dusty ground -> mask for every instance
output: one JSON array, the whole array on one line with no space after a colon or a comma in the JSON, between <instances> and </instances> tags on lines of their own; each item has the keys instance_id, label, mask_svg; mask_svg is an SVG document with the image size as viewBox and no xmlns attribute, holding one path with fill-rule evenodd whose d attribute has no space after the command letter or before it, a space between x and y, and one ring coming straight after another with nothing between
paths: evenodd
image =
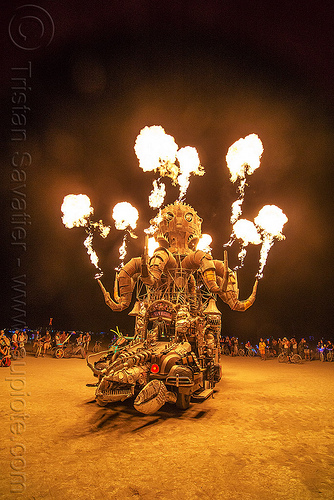
<instances>
[{"instance_id":1,"label":"dusty ground","mask_svg":"<svg viewBox=\"0 0 334 500\"><path fill-rule=\"evenodd\" d=\"M6 500L79 499L145 500L208 499L245 500L334 499L334 363L311 362L300 365L280 364L275 360L263 362L257 359L223 357L223 379L217 386L215 397L200 403L194 403L184 414L171 405L165 405L157 414L150 416L141 415L132 408L131 401L100 409L93 400L94 388L86 387L86 383L95 381L83 359L34 358L29 355L22 364L0 369L1 449L1 498ZM24 472L24 478L14 475Z\"/></svg>"}]
</instances>

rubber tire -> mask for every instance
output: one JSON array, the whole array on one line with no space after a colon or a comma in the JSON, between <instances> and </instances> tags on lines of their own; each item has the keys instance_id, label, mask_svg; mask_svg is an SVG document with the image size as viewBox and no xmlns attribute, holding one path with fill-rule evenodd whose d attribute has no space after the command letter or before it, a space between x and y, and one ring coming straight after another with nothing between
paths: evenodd
<instances>
[{"instance_id":1,"label":"rubber tire","mask_svg":"<svg viewBox=\"0 0 334 500\"><path fill-rule=\"evenodd\" d=\"M325 361L325 357L323 352L321 351L319 354L319 358L321 362L324 362Z\"/></svg>"},{"instance_id":2,"label":"rubber tire","mask_svg":"<svg viewBox=\"0 0 334 500\"><path fill-rule=\"evenodd\" d=\"M61 348L57 348L55 351L55 357L58 359L60 359L64 357L64 350Z\"/></svg>"},{"instance_id":3,"label":"rubber tire","mask_svg":"<svg viewBox=\"0 0 334 500\"><path fill-rule=\"evenodd\" d=\"M189 408L190 404L191 395L190 394L178 393L177 397L176 406L180 409L185 410Z\"/></svg>"},{"instance_id":4,"label":"rubber tire","mask_svg":"<svg viewBox=\"0 0 334 500\"><path fill-rule=\"evenodd\" d=\"M298 354L294 354L291 359L293 363L300 364L302 361L302 359L300 355Z\"/></svg>"},{"instance_id":5,"label":"rubber tire","mask_svg":"<svg viewBox=\"0 0 334 500\"><path fill-rule=\"evenodd\" d=\"M286 358L285 354L281 353L280 355L279 353L278 359L277 357L279 363L281 363L286 362Z\"/></svg>"},{"instance_id":6,"label":"rubber tire","mask_svg":"<svg viewBox=\"0 0 334 500\"><path fill-rule=\"evenodd\" d=\"M64 358L71 358L72 356L72 351L71 347L66 347L64 350Z\"/></svg>"},{"instance_id":7,"label":"rubber tire","mask_svg":"<svg viewBox=\"0 0 334 500\"><path fill-rule=\"evenodd\" d=\"M238 355L242 357L245 356L245 352L244 349L239 349L238 351Z\"/></svg>"},{"instance_id":8,"label":"rubber tire","mask_svg":"<svg viewBox=\"0 0 334 500\"><path fill-rule=\"evenodd\" d=\"M4 357L0 362L0 367L7 367L11 365L11 358L8 356L4 356Z\"/></svg>"}]
</instances>

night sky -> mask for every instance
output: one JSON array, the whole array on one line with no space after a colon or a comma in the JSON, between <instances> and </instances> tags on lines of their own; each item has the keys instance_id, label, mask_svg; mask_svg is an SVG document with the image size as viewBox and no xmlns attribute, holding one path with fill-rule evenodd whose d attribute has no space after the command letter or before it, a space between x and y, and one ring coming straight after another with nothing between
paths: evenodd
<instances>
[{"instance_id":1,"label":"night sky","mask_svg":"<svg viewBox=\"0 0 334 500\"><path fill-rule=\"evenodd\" d=\"M230 240L230 204L237 198L236 187L230 182L225 157L229 146L241 137L255 132L265 145L260 168L249 179L242 216L252 220L264 204L276 204L290 218L284 229L286 241L277 241L270 252L254 306L244 313L233 312L221 302L223 334L255 339L261 336L332 337L333 284L332 220L334 65L333 15L330 2L280 2L276 8L266 2L209 1L165 2L142 1L40 2L29 7L21 2L11 2L4 10L1 27L4 50L1 77L2 140L1 155L2 262L1 327L18 326L22 320L31 328L47 325L51 316L56 329L106 331L117 326L130 333L132 321L126 313L113 313L105 304L83 244L85 233L82 228L66 229L62 223L60 207L65 195L83 193L89 196L95 211L94 219L111 225L111 208L121 200L132 203L140 213L136 239L129 242L128 259L142 254L143 232L156 212L149 208L148 199L155 174L141 171L133 148L136 137L145 125L162 125L180 146L195 146L206 172L204 177L192 177L186 199L203 219L202 231L213 236L213 257L223 259L223 244ZM96 235L94 243L104 274L103 283L111 291L123 233L113 228L106 241ZM240 299L250 294L258 266L259 247L251 247L239 275ZM239 247L235 243L229 251L230 268L236 266ZM179 191L167 181L167 202L174 202ZM14 89L18 81L25 89Z\"/></svg>"}]
</instances>

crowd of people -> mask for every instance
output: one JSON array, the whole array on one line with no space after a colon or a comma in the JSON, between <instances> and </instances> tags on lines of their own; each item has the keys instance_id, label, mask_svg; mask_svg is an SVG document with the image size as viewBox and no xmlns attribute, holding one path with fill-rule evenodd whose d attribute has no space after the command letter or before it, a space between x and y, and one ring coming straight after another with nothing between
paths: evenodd
<instances>
[{"instance_id":1,"label":"crowd of people","mask_svg":"<svg viewBox=\"0 0 334 500\"><path fill-rule=\"evenodd\" d=\"M62 349L73 355L79 354L83 358L87 356L92 338L91 332L71 332L48 330L20 330L8 331L0 330L0 365L5 366L9 363L8 359L26 355L25 346L29 342L31 353L42 357L48 354L57 356L57 349ZM260 338L258 342L253 344L249 341L241 343L237 337L222 336L220 340L221 344L221 351L222 355L239 356L258 356L263 360L278 356L283 353L288 356L297 354L306 360L319 359L323 361L334 359L333 342L329 340L322 339L317 343L313 337L301 338L298 342L295 337L289 338ZM100 335L95 343L99 349L104 335ZM114 342L116 336L114 335L109 344Z\"/></svg>"},{"instance_id":2,"label":"crowd of people","mask_svg":"<svg viewBox=\"0 0 334 500\"><path fill-rule=\"evenodd\" d=\"M276 339L272 338L268 339L260 338L258 343L252 344L249 340L245 343L240 342L237 337L222 336L221 339L221 350L222 354L233 356L243 355L248 356L260 356L261 360L265 360L271 357L277 357L282 353L289 355L299 354L302 359L309 360L317 358L326 361L332 357L333 345L332 341L322 339L318 342L315 342L313 337L307 338L302 337L299 341L294 337L289 339L286 337Z\"/></svg>"},{"instance_id":3,"label":"crowd of people","mask_svg":"<svg viewBox=\"0 0 334 500\"><path fill-rule=\"evenodd\" d=\"M48 354L55 355L58 349L70 349L72 354L80 353L82 358L87 356L92 337L90 332L80 333L73 331L72 332L45 330L43 333L41 329L32 331L26 330L17 330L9 331L1 330L0 337L0 366L8 366L11 358L15 359L20 356L23 357L26 355L26 345L29 344L31 353L43 357ZM74 343L68 341L74 338Z\"/></svg>"}]
</instances>

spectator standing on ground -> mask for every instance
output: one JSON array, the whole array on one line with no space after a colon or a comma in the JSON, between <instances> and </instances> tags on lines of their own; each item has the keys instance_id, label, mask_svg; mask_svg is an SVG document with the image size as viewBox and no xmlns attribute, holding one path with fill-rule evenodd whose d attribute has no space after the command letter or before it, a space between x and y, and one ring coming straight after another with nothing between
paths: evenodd
<instances>
[{"instance_id":1,"label":"spectator standing on ground","mask_svg":"<svg viewBox=\"0 0 334 500\"><path fill-rule=\"evenodd\" d=\"M15 351L15 353L18 349L18 330L15 330L13 334L12 335L11 341Z\"/></svg>"},{"instance_id":2,"label":"spectator standing on ground","mask_svg":"<svg viewBox=\"0 0 334 500\"><path fill-rule=\"evenodd\" d=\"M289 354L290 345L290 341L286 338L288 337L284 337L283 340L283 351L286 356L290 355Z\"/></svg>"},{"instance_id":3,"label":"spectator standing on ground","mask_svg":"<svg viewBox=\"0 0 334 500\"><path fill-rule=\"evenodd\" d=\"M265 360L266 352L266 342L262 339L264 338L260 338L259 347L259 349L261 360Z\"/></svg>"},{"instance_id":4,"label":"spectator standing on ground","mask_svg":"<svg viewBox=\"0 0 334 500\"><path fill-rule=\"evenodd\" d=\"M236 356L238 355L238 338L234 337L233 340L233 355Z\"/></svg>"},{"instance_id":5,"label":"spectator standing on ground","mask_svg":"<svg viewBox=\"0 0 334 500\"><path fill-rule=\"evenodd\" d=\"M42 357L44 357L47 350L51 348L51 336L49 332L50 331L46 331L46 335L42 338L43 342L43 352Z\"/></svg>"},{"instance_id":6,"label":"spectator standing on ground","mask_svg":"<svg viewBox=\"0 0 334 500\"><path fill-rule=\"evenodd\" d=\"M303 359L304 357L304 351L306 343L306 342L305 338L302 338L298 344L298 353Z\"/></svg>"},{"instance_id":7,"label":"spectator standing on ground","mask_svg":"<svg viewBox=\"0 0 334 500\"><path fill-rule=\"evenodd\" d=\"M305 360L310 360L310 351L309 344L305 341L303 348L305 350L303 350L305 358Z\"/></svg>"},{"instance_id":8,"label":"spectator standing on ground","mask_svg":"<svg viewBox=\"0 0 334 500\"><path fill-rule=\"evenodd\" d=\"M252 350L252 346L249 340L248 340L246 344L245 343L246 353L249 357L250 355L250 351Z\"/></svg>"},{"instance_id":9,"label":"spectator standing on ground","mask_svg":"<svg viewBox=\"0 0 334 500\"><path fill-rule=\"evenodd\" d=\"M91 336L89 332L86 332L84 336L83 337L84 348L86 353L87 353L89 348L89 344L91 340Z\"/></svg>"},{"instance_id":10,"label":"spectator standing on ground","mask_svg":"<svg viewBox=\"0 0 334 500\"><path fill-rule=\"evenodd\" d=\"M298 344L295 338L291 338L290 343L292 350L292 355L297 354Z\"/></svg>"}]
</instances>

